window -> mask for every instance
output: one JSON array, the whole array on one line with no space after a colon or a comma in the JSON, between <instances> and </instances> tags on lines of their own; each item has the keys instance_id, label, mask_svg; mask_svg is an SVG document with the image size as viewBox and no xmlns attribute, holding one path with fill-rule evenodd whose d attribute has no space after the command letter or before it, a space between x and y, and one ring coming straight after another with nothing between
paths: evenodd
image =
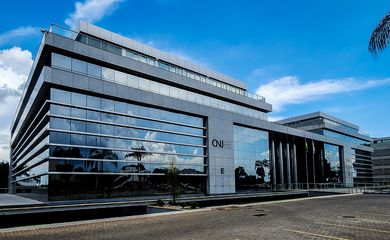
<instances>
[{"instance_id":1,"label":"window","mask_svg":"<svg viewBox=\"0 0 390 240\"><path fill-rule=\"evenodd\" d=\"M86 132L86 123L82 121L72 120L71 121L71 130L73 131Z\"/></svg>"},{"instance_id":2,"label":"window","mask_svg":"<svg viewBox=\"0 0 390 240\"><path fill-rule=\"evenodd\" d=\"M102 124L101 127L101 133L104 134L110 135L114 135L115 127L110 125L106 125Z\"/></svg>"},{"instance_id":3,"label":"window","mask_svg":"<svg viewBox=\"0 0 390 240\"><path fill-rule=\"evenodd\" d=\"M114 82L115 78L114 70L107 68L103 67L102 70L102 75L103 79L108 80Z\"/></svg>"},{"instance_id":4,"label":"window","mask_svg":"<svg viewBox=\"0 0 390 240\"><path fill-rule=\"evenodd\" d=\"M115 71L115 82L126 85L127 83L127 75L124 73L117 71Z\"/></svg>"},{"instance_id":5,"label":"window","mask_svg":"<svg viewBox=\"0 0 390 240\"><path fill-rule=\"evenodd\" d=\"M138 78L138 77L132 75L128 75L127 78L127 85L131 87L137 88L139 87Z\"/></svg>"},{"instance_id":6,"label":"window","mask_svg":"<svg viewBox=\"0 0 390 240\"><path fill-rule=\"evenodd\" d=\"M70 134L66 133L52 132L50 134L50 141L51 143L66 144L70 144Z\"/></svg>"},{"instance_id":7,"label":"window","mask_svg":"<svg viewBox=\"0 0 390 240\"><path fill-rule=\"evenodd\" d=\"M100 133L100 124L94 123L92 123L88 122L87 125L87 132L92 133Z\"/></svg>"},{"instance_id":8,"label":"window","mask_svg":"<svg viewBox=\"0 0 390 240\"><path fill-rule=\"evenodd\" d=\"M88 107L100 109L101 107L100 98L92 96L87 96L87 105Z\"/></svg>"},{"instance_id":9,"label":"window","mask_svg":"<svg viewBox=\"0 0 390 240\"><path fill-rule=\"evenodd\" d=\"M87 110L87 118L92 120L96 120L100 121L101 117L100 118L101 114L102 113L98 112L89 110Z\"/></svg>"},{"instance_id":10,"label":"window","mask_svg":"<svg viewBox=\"0 0 390 240\"><path fill-rule=\"evenodd\" d=\"M71 116L73 117L82 118L86 118L86 111L85 109L71 108Z\"/></svg>"},{"instance_id":11,"label":"window","mask_svg":"<svg viewBox=\"0 0 390 240\"><path fill-rule=\"evenodd\" d=\"M71 58L61 55L54 53L52 55L52 65L63 69L70 70L71 70Z\"/></svg>"},{"instance_id":12,"label":"window","mask_svg":"<svg viewBox=\"0 0 390 240\"><path fill-rule=\"evenodd\" d=\"M64 103L71 103L71 96L70 92L65 91L57 89L52 89L51 92L51 100Z\"/></svg>"},{"instance_id":13,"label":"window","mask_svg":"<svg viewBox=\"0 0 390 240\"><path fill-rule=\"evenodd\" d=\"M115 102L115 112L126 113L127 113L127 104L122 102L116 101Z\"/></svg>"},{"instance_id":14,"label":"window","mask_svg":"<svg viewBox=\"0 0 390 240\"><path fill-rule=\"evenodd\" d=\"M58 129L69 130L70 130L70 120L63 119L59 118L53 118L53 116L50 120L50 128Z\"/></svg>"},{"instance_id":15,"label":"window","mask_svg":"<svg viewBox=\"0 0 390 240\"><path fill-rule=\"evenodd\" d=\"M99 66L94 64L88 63L88 75L94 77L101 78L102 76L102 68Z\"/></svg>"},{"instance_id":16,"label":"window","mask_svg":"<svg viewBox=\"0 0 390 240\"><path fill-rule=\"evenodd\" d=\"M72 71L80 73L87 74L87 64L86 62L75 59L72 59Z\"/></svg>"},{"instance_id":17,"label":"window","mask_svg":"<svg viewBox=\"0 0 390 240\"><path fill-rule=\"evenodd\" d=\"M68 107L55 105L51 105L50 112L52 114L66 116L70 116L70 108Z\"/></svg>"},{"instance_id":18,"label":"window","mask_svg":"<svg viewBox=\"0 0 390 240\"><path fill-rule=\"evenodd\" d=\"M86 96L82 94L76 93L72 92L74 93L71 93L72 106L73 105L86 106Z\"/></svg>"},{"instance_id":19,"label":"window","mask_svg":"<svg viewBox=\"0 0 390 240\"><path fill-rule=\"evenodd\" d=\"M86 145L86 136L84 135L75 134L71 134L71 144L74 145L84 145L82 146Z\"/></svg>"},{"instance_id":20,"label":"window","mask_svg":"<svg viewBox=\"0 0 390 240\"><path fill-rule=\"evenodd\" d=\"M113 100L105 99L101 99L102 108L103 110L114 111L114 102Z\"/></svg>"},{"instance_id":21,"label":"window","mask_svg":"<svg viewBox=\"0 0 390 240\"><path fill-rule=\"evenodd\" d=\"M95 47L99 48L103 48L101 46L101 41L91 37L89 37L88 40L88 44Z\"/></svg>"}]
</instances>

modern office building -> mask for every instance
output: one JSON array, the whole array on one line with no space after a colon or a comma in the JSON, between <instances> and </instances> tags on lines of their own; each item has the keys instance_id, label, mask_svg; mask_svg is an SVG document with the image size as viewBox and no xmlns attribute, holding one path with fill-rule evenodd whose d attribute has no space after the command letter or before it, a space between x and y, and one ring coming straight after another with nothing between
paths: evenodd
<instances>
[{"instance_id":1,"label":"modern office building","mask_svg":"<svg viewBox=\"0 0 390 240\"><path fill-rule=\"evenodd\" d=\"M374 150L373 155L372 153L373 167L373 180L377 183L390 184L390 137L385 137L381 138L374 138L372 143L371 146Z\"/></svg>"},{"instance_id":2,"label":"modern office building","mask_svg":"<svg viewBox=\"0 0 390 240\"><path fill-rule=\"evenodd\" d=\"M85 22L81 22L76 32L54 25L44 33L11 127L11 150L10 191L44 201L164 194L170 191L165 174L166 170L174 165L180 173L180 189L183 194L219 194L276 189L288 189L314 186L319 183L334 182L352 186L359 176L353 173L358 166L354 163L359 151L372 152L372 148L334 135L320 134L267 121L267 113L273 109L262 97L249 93L245 83L231 78Z\"/></svg>"},{"instance_id":3,"label":"modern office building","mask_svg":"<svg viewBox=\"0 0 390 240\"><path fill-rule=\"evenodd\" d=\"M348 174L352 173L354 183L368 183L373 181L372 149L364 149L354 147L357 145L369 146L373 139L366 134L361 133L358 126L343 120L322 112L316 112L278 121L278 123L291 127L296 128L315 133L334 138L340 139L353 145L348 147L345 143L344 148L348 150L343 154L348 154L344 157L351 162L353 167ZM329 155L327 153L334 147L324 142L325 158ZM331 168L340 168L337 162L336 166L331 164Z\"/></svg>"}]
</instances>

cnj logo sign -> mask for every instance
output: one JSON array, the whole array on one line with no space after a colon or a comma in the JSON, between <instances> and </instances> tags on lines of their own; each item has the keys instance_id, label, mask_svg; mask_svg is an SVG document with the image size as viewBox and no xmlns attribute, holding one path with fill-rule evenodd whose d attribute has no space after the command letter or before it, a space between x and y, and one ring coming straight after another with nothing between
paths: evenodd
<instances>
[{"instance_id":1,"label":"cnj logo sign","mask_svg":"<svg viewBox=\"0 0 390 240\"><path fill-rule=\"evenodd\" d=\"M211 144L213 147L218 148L226 148L230 149L232 144L231 145L231 141L227 141L215 139L212 139Z\"/></svg>"},{"instance_id":2,"label":"cnj logo sign","mask_svg":"<svg viewBox=\"0 0 390 240\"><path fill-rule=\"evenodd\" d=\"M222 140L213 139L212 142L211 141L213 147L217 147L222 148L224 147L224 141Z\"/></svg>"}]
</instances>

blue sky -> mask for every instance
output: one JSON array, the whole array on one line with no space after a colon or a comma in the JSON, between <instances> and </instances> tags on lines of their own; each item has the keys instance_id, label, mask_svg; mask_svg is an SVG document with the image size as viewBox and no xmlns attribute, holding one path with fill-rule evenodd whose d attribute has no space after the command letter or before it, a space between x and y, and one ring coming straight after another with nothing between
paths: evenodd
<instances>
[{"instance_id":1,"label":"blue sky","mask_svg":"<svg viewBox=\"0 0 390 240\"><path fill-rule=\"evenodd\" d=\"M381 18L390 10L390 0L365 1L329 0L307 1L225 1L127 0L83 0L78 2L68 1L12 1L2 2L2 12L0 20L0 146L6 151L9 134L8 129L17 104L22 86L36 52L41 35L40 28L49 28L50 22L62 25L72 25L80 19L84 19L105 28L177 55L246 82L250 92L256 92L266 97L268 101L274 105L274 112L269 115L270 119L274 120L315 111L323 111L361 126L361 130L369 132L373 137L390 136L388 120L390 115L390 49L386 50L375 59L367 51L368 40L372 31Z\"/></svg>"}]
</instances>

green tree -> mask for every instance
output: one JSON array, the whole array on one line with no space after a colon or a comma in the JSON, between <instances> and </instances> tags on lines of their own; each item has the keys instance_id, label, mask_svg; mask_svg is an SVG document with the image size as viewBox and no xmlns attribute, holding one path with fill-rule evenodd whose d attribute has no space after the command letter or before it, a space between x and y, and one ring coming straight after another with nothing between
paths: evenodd
<instances>
[{"instance_id":1,"label":"green tree","mask_svg":"<svg viewBox=\"0 0 390 240\"><path fill-rule=\"evenodd\" d=\"M180 195L180 189L179 170L172 164L166 171L166 175L168 184L170 187L170 193L172 196L172 201L175 206L177 197Z\"/></svg>"},{"instance_id":2,"label":"green tree","mask_svg":"<svg viewBox=\"0 0 390 240\"><path fill-rule=\"evenodd\" d=\"M378 24L372 33L370 39L368 48L369 52L373 54L374 55L378 54L378 52L382 52L388 46L390 39L390 12L388 12L382 19Z\"/></svg>"}]
</instances>

